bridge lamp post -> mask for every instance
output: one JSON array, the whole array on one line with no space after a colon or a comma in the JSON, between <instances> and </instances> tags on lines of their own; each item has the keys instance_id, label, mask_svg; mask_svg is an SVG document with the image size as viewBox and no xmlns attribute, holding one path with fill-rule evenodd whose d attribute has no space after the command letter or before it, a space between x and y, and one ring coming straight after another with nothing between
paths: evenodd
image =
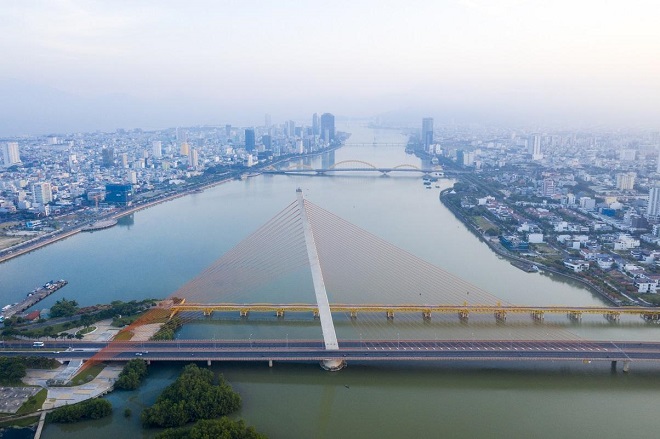
<instances>
[{"instance_id":1,"label":"bridge lamp post","mask_svg":"<svg viewBox=\"0 0 660 439\"><path fill-rule=\"evenodd\" d=\"M250 334L249 338L250 348L252 348L252 335L254 334Z\"/></svg>"},{"instance_id":2,"label":"bridge lamp post","mask_svg":"<svg viewBox=\"0 0 660 439\"><path fill-rule=\"evenodd\" d=\"M360 346L362 349L363 345L362 339L362 335L360 332Z\"/></svg>"},{"instance_id":3,"label":"bridge lamp post","mask_svg":"<svg viewBox=\"0 0 660 439\"><path fill-rule=\"evenodd\" d=\"M401 348L400 347L400 335L401 334L397 333L397 349Z\"/></svg>"},{"instance_id":4,"label":"bridge lamp post","mask_svg":"<svg viewBox=\"0 0 660 439\"><path fill-rule=\"evenodd\" d=\"M288 350L289 345L288 332L286 335L286 347Z\"/></svg>"}]
</instances>

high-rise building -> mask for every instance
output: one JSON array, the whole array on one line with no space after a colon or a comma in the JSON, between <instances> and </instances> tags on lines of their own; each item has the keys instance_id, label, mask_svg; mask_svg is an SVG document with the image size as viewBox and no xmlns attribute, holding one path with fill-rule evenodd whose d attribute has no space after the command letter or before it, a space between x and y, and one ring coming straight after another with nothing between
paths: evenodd
<instances>
[{"instance_id":1,"label":"high-rise building","mask_svg":"<svg viewBox=\"0 0 660 439\"><path fill-rule=\"evenodd\" d=\"M51 186L49 182L41 182L33 184L32 188L33 196L33 201L38 204L43 205L47 204L52 201L52 193Z\"/></svg>"},{"instance_id":2,"label":"high-rise building","mask_svg":"<svg viewBox=\"0 0 660 439\"><path fill-rule=\"evenodd\" d=\"M270 128L271 126L271 115L267 113L266 115L265 113L265 126L266 128Z\"/></svg>"},{"instance_id":3,"label":"high-rise building","mask_svg":"<svg viewBox=\"0 0 660 439\"><path fill-rule=\"evenodd\" d=\"M660 217L660 186L656 186L651 188L649 192L649 196L647 208L647 216L652 217Z\"/></svg>"},{"instance_id":4,"label":"high-rise building","mask_svg":"<svg viewBox=\"0 0 660 439\"><path fill-rule=\"evenodd\" d=\"M320 135L323 140L327 142L331 142L335 137L335 118L333 114L327 113L321 114L320 123L320 128L321 130Z\"/></svg>"},{"instance_id":5,"label":"high-rise building","mask_svg":"<svg viewBox=\"0 0 660 439\"><path fill-rule=\"evenodd\" d=\"M128 168L128 154L126 153L122 153L120 156L122 168Z\"/></svg>"},{"instance_id":6,"label":"high-rise building","mask_svg":"<svg viewBox=\"0 0 660 439\"><path fill-rule=\"evenodd\" d=\"M199 164L198 152L196 148L192 148L190 151L189 158L189 166L193 168L198 168Z\"/></svg>"},{"instance_id":7,"label":"high-rise building","mask_svg":"<svg viewBox=\"0 0 660 439\"><path fill-rule=\"evenodd\" d=\"M295 122L292 120L290 120L286 122L286 132L287 136L292 137L295 135Z\"/></svg>"},{"instance_id":8,"label":"high-rise building","mask_svg":"<svg viewBox=\"0 0 660 439\"><path fill-rule=\"evenodd\" d=\"M616 174L616 185L617 189L622 190L633 190L636 176L636 172L630 172L628 173L620 173Z\"/></svg>"},{"instance_id":9,"label":"high-rise building","mask_svg":"<svg viewBox=\"0 0 660 439\"><path fill-rule=\"evenodd\" d=\"M250 152L254 150L256 145L255 140L255 130L253 129L245 129L245 147L246 151Z\"/></svg>"},{"instance_id":10,"label":"high-rise building","mask_svg":"<svg viewBox=\"0 0 660 439\"><path fill-rule=\"evenodd\" d=\"M133 193L133 189L131 184L106 184L105 189L106 193L105 201L109 203L119 205L128 205L132 204Z\"/></svg>"},{"instance_id":11,"label":"high-rise building","mask_svg":"<svg viewBox=\"0 0 660 439\"><path fill-rule=\"evenodd\" d=\"M189 147L188 143L184 141L184 142L181 143L180 148L180 155L183 156L188 156L189 154Z\"/></svg>"},{"instance_id":12,"label":"high-rise building","mask_svg":"<svg viewBox=\"0 0 660 439\"><path fill-rule=\"evenodd\" d=\"M430 146L434 143L433 126L433 118L422 118L422 144L424 151L429 152Z\"/></svg>"},{"instance_id":13,"label":"high-rise building","mask_svg":"<svg viewBox=\"0 0 660 439\"><path fill-rule=\"evenodd\" d=\"M272 148L272 137L269 135L263 135L261 139L263 145L266 150L271 150Z\"/></svg>"},{"instance_id":14,"label":"high-rise building","mask_svg":"<svg viewBox=\"0 0 660 439\"><path fill-rule=\"evenodd\" d=\"M105 167L113 167L114 165L114 148L110 147L107 147L102 149L102 166Z\"/></svg>"},{"instance_id":15,"label":"high-rise building","mask_svg":"<svg viewBox=\"0 0 660 439\"><path fill-rule=\"evenodd\" d=\"M229 138L231 137L231 133L232 127L230 124L226 124L225 127L225 134L227 138Z\"/></svg>"},{"instance_id":16,"label":"high-rise building","mask_svg":"<svg viewBox=\"0 0 660 439\"><path fill-rule=\"evenodd\" d=\"M19 152L18 142L7 142L3 147L3 161L4 165L8 167L21 162Z\"/></svg>"},{"instance_id":17,"label":"high-rise building","mask_svg":"<svg viewBox=\"0 0 660 439\"><path fill-rule=\"evenodd\" d=\"M320 126L319 117L317 113L314 113L312 119L312 134L315 136L320 134Z\"/></svg>"},{"instance_id":18,"label":"high-rise building","mask_svg":"<svg viewBox=\"0 0 660 439\"><path fill-rule=\"evenodd\" d=\"M541 150L541 138L539 134L533 134L530 140L531 146L530 144L530 148L532 151L532 160L542 160L543 156Z\"/></svg>"},{"instance_id":19,"label":"high-rise building","mask_svg":"<svg viewBox=\"0 0 660 439\"><path fill-rule=\"evenodd\" d=\"M160 141L153 141L152 144L152 157L158 159L162 158L162 142Z\"/></svg>"},{"instance_id":20,"label":"high-rise building","mask_svg":"<svg viewBox=\"0 0 660 439\"><path fill-rule=\"evenodd\" d=\"M555 184L554 180L550 178L547 178L543 180L543 186L542 190L543 192L543 196L548 197L549 197L555 194Z\"/></svg>"}]
</instances>

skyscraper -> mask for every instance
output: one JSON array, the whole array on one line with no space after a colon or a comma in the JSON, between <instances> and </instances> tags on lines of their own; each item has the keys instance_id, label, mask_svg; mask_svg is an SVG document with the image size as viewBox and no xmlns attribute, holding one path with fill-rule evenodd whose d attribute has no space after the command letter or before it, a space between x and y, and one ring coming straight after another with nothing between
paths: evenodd
<instances>
[{"instance_id":1,"label":"skyscraper","mask_svg":"<svg viewBox=\"0 0 660 439\"><path fill-rule=\"evenodd\" d=\"M425 152L429 152L430 146L434 143L433 126L433 118L422 118L422 144Z\"/></svg>"},{"instance_id":2,"label":"skyscraper","mask_svg":"<svg viewBox=\"0 0 660 439\"><path fill-rule=\"evenodd\" d=\"M158 159L162 157L162 142L160 141L153 141L152 144L152 157L157 158L159 158Z\"/></svg>"},{"instance_id":3,"label":"skyscraper","mask_svg":"<svg viewBox=\"0 0 660 439\"><path fill-rule=\"evenodd\" d=\"M660 216L660 186L656 186L651 188L649 192L649 196L647 208L647 216L652 217L656 217Z\"/></svg>"},{"instance_id":4,"label":"skyscraper","mask_svg":"<svg viewBox=\"0 0 660 439\"><path fill-rule=\"evenodd\" d=\"M537 134L533 134L530 140L532 153L532 160L541 160L543 157L541 150L541 139L540 135Z\"/></svg>"},{"instance_id":5,"label":"skyscraper","mask_svg":"<svg viewBox=\"0 0 660 439\"><path fill-rule=\"evenodd\" d=\"M321 130L320 135L323 140L327 142L331 142L335 137L335 116L329 113L325 113L321 115L320 122L320 126Z\"/></svg>"},{"instance_id":6,"label":"skyscraper","mask_svg":"<svg viewBox=\"0 0 660 439\"><path fill-rule=\"evenodd\" d=\"M270 128L271 124L271 115L267 113L266 115L265 113L265 126L266 128Z\"/></svg>"},{"instance_id":7,"label":"skyscraper","mask_svg":"<svg viewBox=\"0 0 660 439\"><path fill-rule=\"evenodd\" d=\"M192 148L190 149L189 158L189 166L193 168L198 168L199 164L198 152L196 148Z\"/></svg>"},{"instance_id":8,"label":"skyscraper","mask_svg":"<svg viewBox=\"0 0 660 439\"><path fill-rule=\"evenodd\" d=\"M245 129L245 147L246 151L250 152L254 150L256 146L255 141L255 133L254 129Z\"/></svg>"},{"instance_id":9,"label":"skyscraper","mask_svg":"<svg viewBox=\"0 0 660 439\"><path fill-rule=\"evenodd\" d=\"M16 142L7 142L3 147L3 162L7 167L21 162L20 159L18 143Z\"/></svg>"},{"instance_id":10,"label":"skyscraper","mask_svg":"<svg viewBox=\"0 0 660 439\"><path fill-rule=\"evenodd\" d=\"M107 147L102 149L102 166L105 167L113 167L114 165L114 148L110 147Z\"/></svg>"},{"instance_id":11,"label":"skyscraper","mask_svg":"<svg viewBox=\"0 0 660 439\"><path fill-rule=\"evenodd\" d=\"M313 113L312 124L312 134L315 136L320 134L319 117L317 113Z\"/></svg>"},{"instance_id":12,"label":"skyscraper","mask_svg":"<svg viewBox=\"0 0 660 439\"><path fill-rule=\"evenodd\" d=\"M188 156L189 152L189 147L188 143L184 141L184 142L181 143L180 148L180 155L183 156Z\"/></svg>"}]
</instances>

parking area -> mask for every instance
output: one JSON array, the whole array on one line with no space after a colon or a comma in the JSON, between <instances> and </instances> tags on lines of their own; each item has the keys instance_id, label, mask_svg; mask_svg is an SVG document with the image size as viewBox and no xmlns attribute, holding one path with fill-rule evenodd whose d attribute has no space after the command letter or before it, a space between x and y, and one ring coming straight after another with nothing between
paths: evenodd
<instances>
[{"instance_id":1,"label":"parking area","mask_svg":"<svg viewBox=\"0 0 660 439\"><path fill-rule=\"evenodd\" d=\"M39 392L42 388L34 387L0 387L0 413L14 413L32 396Z\"/></svg>"}]
</instances>

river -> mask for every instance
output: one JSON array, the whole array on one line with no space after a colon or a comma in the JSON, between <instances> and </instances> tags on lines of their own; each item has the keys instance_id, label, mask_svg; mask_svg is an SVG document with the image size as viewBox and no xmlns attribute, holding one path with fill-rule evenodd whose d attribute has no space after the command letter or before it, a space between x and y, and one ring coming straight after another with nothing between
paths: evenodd
<instances>
[{"instance_id":1,"label":"river","mask_svg":"<svg viewBox=\"0 0 660 439\"><path fill-rule=\"evenodd\" d=\"M63 278L70 284L38 305L44 309L60 298L75 299L82 305L172 295L176 290L294 200L299 186L310 201L374 234L490 292L507 302L526 305L602 305L602 300L581 286L537 273L524 273L493 253L473 235L438 201L439 191L452 183L441 179L439 188L425 189L419 176L372 176L345 175L320 177L262 175L242 181L234 181L135 213L111 229L90 233L83 233L0 265L0 303L11 303L45 281ZM276 364L271 370L264 364L222 364L214 365L242 395L244 403L239 416L272 438L314 438L339 437L394 438L411 436L464 438L483 437L588 437L655 436L657 426L650 411L659 403L657 372L634 364L631 375L611 374L608 365L587 364L529 365L512 364L490 365L456 363L438 365L352 364L339 373L326 373L314 364ZM498 325L488 319L471 319L469 325L434 316L434 323L424 327L404 320L393 324L356 326L338 318L338 337L404 337L422 331L425 337L525 336L531 333L547 333L549 337L579 336L606 340L637 339L656 340L658 328L630 318L617 325L608 325L602 317L589 317L581 324L571 324L564 316L550 318L541 326L524 321ZM112 418L68 426L48 425L43 438L114 438L122 434L130 437L151 436L139 429L139 412L178 374L178 365L157 365L140 392L116 392L108 397L116 409ZM184 326L179 338L283 337L304 338L321 336L317 321L303 318L277 320L251 317L247 322L210 320ZM320 166L347 160L364 160L378 166L394 166L405 163L421 166L420 159L405 153L402 147L347 146L332 153L304 160L305 164ZM407 139L396 130L372 130L356 124L339 128L352 133L348 143L405 143ZM122 408L131 407L134 415L125 420Z\"/></svg>"}]
</instances>

